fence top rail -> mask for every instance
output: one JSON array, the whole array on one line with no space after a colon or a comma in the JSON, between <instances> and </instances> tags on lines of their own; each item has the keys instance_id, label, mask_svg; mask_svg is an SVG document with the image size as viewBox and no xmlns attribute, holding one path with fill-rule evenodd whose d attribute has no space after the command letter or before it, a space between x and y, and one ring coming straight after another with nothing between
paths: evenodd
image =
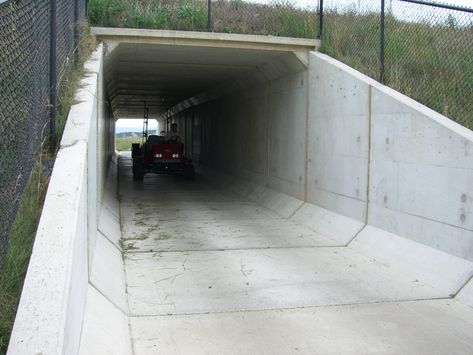
<instances>
[{"instance_id":1,"label":"fence top rail","mask_svg":"<svg viewBox=\"0 0 473 355\"><path fill-rule=\"evenodd\" d=\"M418 4L422 5L451 10L461 11L462 12L473 13L473 8L466 7L441 3L434 2L421 0L400 0L398 1L404 2Z\"/></svg>"}]
</instances>

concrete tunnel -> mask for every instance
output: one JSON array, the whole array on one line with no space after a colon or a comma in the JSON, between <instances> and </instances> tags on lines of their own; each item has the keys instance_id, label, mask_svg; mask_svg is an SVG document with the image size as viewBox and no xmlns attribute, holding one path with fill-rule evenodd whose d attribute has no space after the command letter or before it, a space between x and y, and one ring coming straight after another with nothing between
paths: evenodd
<instances>
[{"instance_id":1,"label":"concrete tunnel","mask_svg":"<svg viewBox=\"0 0 473 355\"><path fill-rule=\"evenodd\" d=\"M230 48L197 46L181 46L133 43L121 43L108 54L104 63L105 82L114 118L132 118L143 119L144 103L149 107L150 118L156 118L165 128L167 118L177 123L185 145L185 153L199 165L206 166L229 173L252 174L263 185L270 183L268 179L273 179L272 184L287 186L295 197L304 199L305 169L305 135L307 119L307 83L308 49L315 49L315 41L300 40L290 48L295 52L288 51L287 45L271 50L262 45L254 45L255 49Z\"/></svg>"},{"instance_id":2,"label":"concrete tunnel","mask_svg":"<svg viewBox=\"0 0 473 355\"><path fill-rule=\"evenodd\" d=\"M316 50L317 41L311 40L184 32L94 28L93 32L102 43L88 62L77 105L72 108L51 182L35 248L27 278L8 354L26 354L39 349L48 354L236 354L397 353L401 354L466 353L473 352L473 197L473 132ZM177 122L187 156L193 159L198 172L193 182L166 175L147 174L142 182L132 180L130 152L114 152L114 122L121 118L142 119L145 101L151 118L162 123ZM45 271L41 267L46 260L55 260ZM57 228L58 214L65 227ZM33 335L41 323L40 337ZM47 311L61 304L59 312ZM60 251L62 260L51 257ZM82 158L71 162L71 154Z\"/></svg>"}]
</instances>

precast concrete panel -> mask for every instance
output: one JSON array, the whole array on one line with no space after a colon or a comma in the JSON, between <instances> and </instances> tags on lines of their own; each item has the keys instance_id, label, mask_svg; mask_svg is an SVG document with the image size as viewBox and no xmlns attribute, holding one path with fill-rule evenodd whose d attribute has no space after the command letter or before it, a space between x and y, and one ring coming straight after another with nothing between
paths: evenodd
<instances>
[{"instance_id":1,"label":"precast concrete panel","mask_svg":"<svg viewBox=\"0 0 473 355\"><path fill-rule=\"evenodd\" d=\"M392 90L372 87L372 143L371 154L369 223L375 226L472 261L473 261L473 156L471 152L473 145L473 133L435 112Z\"/></svg>"},{"instance_id":2,"label":"precast concrete panel","mask_svg":"<svg viewBox=\"0 0 473 355\"><path fill-rule=\"evenodd\" d=\"M308 168L307 201L366 223L366 212L368 176L369 142L370 135L369 130L370 114L369 110L370 86L363 75L353 70L349 71L339 65L341 64L327 56L311 52L309 56L309 72L310 90L309 103Z\"/></svg>"}]
</instances>

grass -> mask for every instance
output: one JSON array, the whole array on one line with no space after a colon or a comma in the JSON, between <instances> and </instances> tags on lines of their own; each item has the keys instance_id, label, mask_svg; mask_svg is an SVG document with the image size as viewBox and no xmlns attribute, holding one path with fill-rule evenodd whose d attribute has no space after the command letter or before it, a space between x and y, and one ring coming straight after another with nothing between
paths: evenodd
<instances>
[{"instance_id":1,"label":"grass","mask_svg":"<svg viewBox=\"0 0 473 355\"><path fill-rule=\"evenodd\" d=\"M30 174L29 179L22 193L18 210L10 232L8 251L3 261L0 271L0 354L6 353L10 336L14 321L28 265L41 212L43 202L49 180L54 155L49 152L56 151L58 147L50 147L48 142L43 142L43 149L38 155L34 166ZM81 30L83 34L79 47L79 61L75 67L67 69L63 74L60 86L56 118L57 137L61 137L70 107L73 102L73 95L79 84L79 79L83 74L83 64L90 54L94 44L86 25L82 25Z\"/></svg>"},{"instance_id":2,"label":"grass","mask_svg":"<svg viewBox=\"0 0 473 355\"><path fill-rule=\"evenodd\" d=\"M19 208L11 230L9 248L3 263L0 276L0 354L5 354L7 349L10 334L14 321L17 307L21 293L23 283L32 249L38 221L48 181L48 173L44 171L41 158L40 157L34 167L28 182L22 194Z\"/></svg>"},{"instance_id":3,"label":"grass","mask_svg":"<svg viewBox=\"0 0 473 355\"><path fill-rule=\"evenodd\" d=\"M207 1L200 0L89 0L89 18L91 25L109 27L142 28L152 28L176 30L201 31L207 31ZM279 1L274 1L269 4L250 3L239 0L220 0L212 2L212 27L214 32L256 34L265 35L311 38L315 38L316 32L316 15L314 11L297 8L291 2L283 0Z\"/></svg>"},{"instance_id":4,"label":"grass","mask_svg":"<svg viewBox=\"0 0 473 355\"><path fill-rule=\"evenodd\" d=\"M115 139L115 147L117 151L131 151L131 147L132 143L141 143L143 138L139 137L120 137L116 136Z\"/></svg>"}]
</instances>

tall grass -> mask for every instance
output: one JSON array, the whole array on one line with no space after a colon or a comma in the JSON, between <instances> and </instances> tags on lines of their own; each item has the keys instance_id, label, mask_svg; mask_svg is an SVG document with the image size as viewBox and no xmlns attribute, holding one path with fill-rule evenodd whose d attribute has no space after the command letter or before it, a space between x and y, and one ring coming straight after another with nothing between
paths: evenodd
<instances>
[{"instance_id":1,"label":"tall grass","mask_svg":"<svg viewBox=\"0 0 473 355\"><path fill-rule=\"evenodd\" d=\"M89 19L91 24L100 26L111 27L140 28L154 28L180 30L204 31L207 27L207 6L205 2L188 0L159 2L150 0L137 1L133 0L91 0L89 3Z\"/></svg>"},{"instance_id":2,"label":"tall grass","mask_svg":"<svg viewBox=\"0 0 473 355\"><path fill-rule=\"evenodd\" d=\"M35 165L25 189L22 194L20 205L14 222L11 231L9 244L9 248L0 271L0 354L5 354L6 352L10 335L13 325L20 296L22 291L23 283L32 249L37 225L39 218L42 204L48 181L48 172L43 169L43 161L41 156Z\"/></svg>"},{"instance_id":3,"label":"tall grass","mask_svg":"<svg viewBox=\"0 0 473 355\"><path fill-rule=\"evenodd\" d=\"M45 195L54 158L50 151L55 151L58 147L50 147L46 140L42 150L38 155L27 184L21 195L20 205L10 232L8 250L0 270L0 354L6 353L10 336L14 321L30 257ZM79 79L83 74L83 64L94 46L94 42L89 33L90 32L86 24L81 25L82 38L77 49L79 53L79 60L76 66L67 70L62 79L60 85L56 118L57 137L61 137L62 133L70 107L73 102L73 95L78 87Z\"/></svg>"},{"instance_id":4,"label":"tall grass","mask_svg":"<svg viewBox=\"0 0 473 355\"><path fill-rule=\"evenodd\" d=\"M91 25L109 27L142 28L199 31L207 31L207 0L90 0L89 7L89 18ZM317 18L314 11L299 9L287 0L274 1L269 4L262 4L250 3L239 0L219 0L212 2L212 27L214 32L253 34L283 36L310 38L315 38Z\"/></svg>"}]
</instances>

